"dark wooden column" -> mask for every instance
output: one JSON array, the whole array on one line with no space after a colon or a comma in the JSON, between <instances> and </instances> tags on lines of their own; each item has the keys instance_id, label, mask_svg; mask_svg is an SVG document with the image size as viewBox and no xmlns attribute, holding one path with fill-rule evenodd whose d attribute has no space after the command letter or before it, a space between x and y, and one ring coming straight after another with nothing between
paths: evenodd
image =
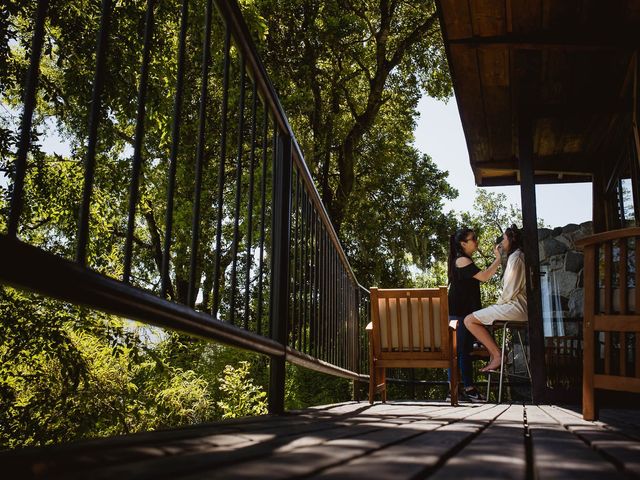
<instances>
[{"instance_id":1,"label":"dark wooden column","mask_svg":"<svg viewBox=\"0 0 640 480\"><path fill-rule=\"evenodd\" d=\"M606 231L607 227L606 214L606 201L604 176L600 165L595 165L592 184L592 211L593 233L598 233Z\"/></svg>"},{"instance_id":2,"label":"dark wooden column","mask_svg":"<svg viewBox=\"0 0 640 480\"><path fill-rule=\"evenodd\" d=\"M519 145L519 162L524 242L523 246L525 258L527 277L527 294L529 339L532 380L532 394L534 403L542 403L547 398L545 352L541 296L537 220L535 184L533 164L533 132L531 115L522 108L518 123Z\"/></svg>"}]
</instances>

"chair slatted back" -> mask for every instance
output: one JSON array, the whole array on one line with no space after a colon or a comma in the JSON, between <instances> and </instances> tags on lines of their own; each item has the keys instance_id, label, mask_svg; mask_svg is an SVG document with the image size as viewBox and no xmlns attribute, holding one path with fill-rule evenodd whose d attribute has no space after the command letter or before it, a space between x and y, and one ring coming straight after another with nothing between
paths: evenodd
<instances>
[{"instance_id":1,"label":"chair slatted back","mask_svg":"<svg viewBox=\"0 0 640 480\"><path fill-rule=\"evenodd\" d=\"M371 288L371 297L374 353L378 359L397 359L408 356L413 359L448 359L449 353L448 314L447 287L426 289L385 289Z\"/></svg>"}]
</instances>

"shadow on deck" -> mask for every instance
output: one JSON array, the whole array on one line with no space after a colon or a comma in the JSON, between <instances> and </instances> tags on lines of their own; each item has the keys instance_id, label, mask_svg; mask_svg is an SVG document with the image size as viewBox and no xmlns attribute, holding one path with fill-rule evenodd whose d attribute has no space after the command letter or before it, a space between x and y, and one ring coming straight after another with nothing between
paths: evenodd
<instances>
[{"instance_id":1,"label":"shadow on deck","mask_svg":"<svg viewBox=\"0 0 640 480\"><path fill-rule=\"evenodd\" d=\"M153 432L47 448L0 453L4 473L12 472L11 478L154 478L381 478L483 478L600 479L640 477L640 410L602 410L599 422L584 422L578 412L555 406L471 404L455 408L442 403L396 402L374 405L353 402L314 408L281 416L266 416L169 431Z\"/></svg>"}]
</instances>

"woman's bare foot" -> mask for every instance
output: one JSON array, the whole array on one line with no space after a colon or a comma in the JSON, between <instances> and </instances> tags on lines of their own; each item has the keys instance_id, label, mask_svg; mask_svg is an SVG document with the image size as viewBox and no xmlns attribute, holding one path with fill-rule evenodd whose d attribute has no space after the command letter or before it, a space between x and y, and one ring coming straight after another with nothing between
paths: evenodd
<instances>
[{"instance_id":1,"label":"woman's bare foot","mask_svg":"<svg viewBox=\"0 0 640 480\"><path fill-rule=\"evenodd\" d=\"M501 366L501 362L500 355L496 355L498 356L491 356L489 361L486 366L480 369L479 371L483 373L487 373L488 372L497 370Z\"/></svg>"}]
</instances>

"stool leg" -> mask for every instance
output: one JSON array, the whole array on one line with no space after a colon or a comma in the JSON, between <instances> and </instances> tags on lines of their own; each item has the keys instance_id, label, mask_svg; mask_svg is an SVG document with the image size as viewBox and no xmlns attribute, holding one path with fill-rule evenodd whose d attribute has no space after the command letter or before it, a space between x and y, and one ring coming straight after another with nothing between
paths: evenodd
<instances>
[{"instance_id":1,"label":"stool leg","mask_svg":"<svg viewBox=\"0 0 640 480\"><path fill-rule=\"evenodd\" d=\"M489 400L490 391L491 385L491 373L489 372L487 372L487 384L486 397L485 401L488 402Z\"/></svg>"},{"instance_id":2,"label":"stool leg","mask_svg":"<svg viewBox=\"0 0 640 480\"><path fill-rule=\"evenodd\" d=\"M503 334L501 354L501 362L500 371L499 386L498 403L501 403L501 398L503 386L503 382L504 364L505 362L504 357L506 341L506 332L508 323L505 323L503 329Z\"/></svg>"},{"instance_id":3,"label":"stool leg","mask_svg":"<svg viewBox=\"0 0 640 480\"><path fill-rule=\"evenodd\" d=\"M528 377L530 381L531 384L532 381L532 376L530 371L529 362L525 348L523 342L520 331L518 328L517 332L520 344L525 360L525 364L527 371ZM531 400L533 403L533 398L532 391L531 392Z\"/></svg>"}]
</instances>

